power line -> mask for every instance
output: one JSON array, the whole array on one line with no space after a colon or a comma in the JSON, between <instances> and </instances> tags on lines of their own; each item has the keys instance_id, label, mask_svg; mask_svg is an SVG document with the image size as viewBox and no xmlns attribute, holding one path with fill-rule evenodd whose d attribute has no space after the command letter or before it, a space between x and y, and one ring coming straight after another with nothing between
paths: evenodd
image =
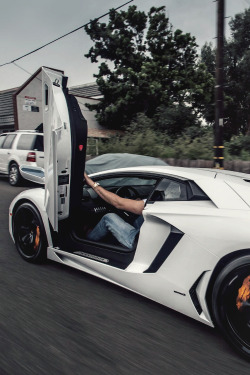
<instances>
[{"instance_id":1,"label":"power line","mask_svg":"<svg viewBox=\"0 0 250 375\"><path fill-rule=\"evenodd\" d=\"M24 71L25 72L29 75L31 76L33 74L31 73L19 65L17 64L13 61L13 64L17 67Z\"/></svg>"},{"instance_id":2,"label":"power line","mask_svg":"<svg viewBox=\"0 0 250 375\"><path fill-rule=\"evenodd\" d=\"M32 73L31 73L19 65L15 62L13 62L13 66L14 65L25 72L29 75L32 76ZM42 80L36 76L35 79L40 80L38 81L42 82Z\"/></svg>"},{"instance_id":3,"label":"power line","mask_svg":"<svg viewBox=\"0 0 250 375\"><path fill-rule=\"evenodd\" d=\"M38 51L51 44L73 33L79 30L92 23L97 21L106 16L110 14L110 11L102 15L75 29L43 45L42 46L37 48L26 54L11 61L0 65L0 67L10 64L14 63L14 62L19 60ZM115 11L134 1L135 0L131 0L114 9Z\"/></svg>"}]
</instances>

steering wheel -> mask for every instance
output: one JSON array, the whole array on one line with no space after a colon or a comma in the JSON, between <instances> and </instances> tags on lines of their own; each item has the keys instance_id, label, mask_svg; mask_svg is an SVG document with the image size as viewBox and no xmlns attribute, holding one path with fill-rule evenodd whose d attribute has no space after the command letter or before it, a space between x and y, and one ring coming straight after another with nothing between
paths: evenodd
<instances>
[{"instance_id":1,"label":"steering wheel","mask_svg":"<svg viewBox=\"0 0 250 375\"><path fill-rule=\"evenodd\" d=\"M121 186L116 190L116 194L124 198L133 199L135 200L136 199L140 198L138 193L136 189L134 187L130 186Z\"/></svg>"}]
</instances>

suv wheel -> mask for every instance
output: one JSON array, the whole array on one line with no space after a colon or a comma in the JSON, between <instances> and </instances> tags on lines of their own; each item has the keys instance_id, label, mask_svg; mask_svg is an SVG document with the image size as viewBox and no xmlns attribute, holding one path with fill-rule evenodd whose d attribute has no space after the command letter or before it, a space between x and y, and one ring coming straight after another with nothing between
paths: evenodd
<instances>
[{"instance_id":1,"label":"suv wheel","mask_svg":"<svg viewBox=\"0 0 250 375\"><path fill-rule=\"evenodd\" d=\"M21 182L22 179L21 174L20 174L18 165L15 163L11 163L10 167L9 168L9 181L10 185L14 186L18 186Z\"/></svg>"}]
</instances>

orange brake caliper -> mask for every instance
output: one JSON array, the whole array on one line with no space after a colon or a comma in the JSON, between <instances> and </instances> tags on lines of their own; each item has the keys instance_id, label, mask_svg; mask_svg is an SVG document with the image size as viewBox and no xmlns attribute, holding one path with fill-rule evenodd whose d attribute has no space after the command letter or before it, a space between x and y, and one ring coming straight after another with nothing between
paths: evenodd
<instances>
[{"instance_id":1,"label":"orange brake caliper","mask_svg":"<svg viewBox=\"0 0 250 375\"><path fill-rule=\"evenodd\" d=\"M38 225L36 228L36 235L34 243L34 250L38 250L38 248L40 241L40 229Z\"/></svg>"}]
</instances>

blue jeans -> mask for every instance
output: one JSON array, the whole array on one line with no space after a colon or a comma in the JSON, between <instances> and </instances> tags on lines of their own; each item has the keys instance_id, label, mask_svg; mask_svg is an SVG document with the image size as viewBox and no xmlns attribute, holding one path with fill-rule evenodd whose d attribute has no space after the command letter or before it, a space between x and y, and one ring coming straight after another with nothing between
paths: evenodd
<instances>
[{"instance_id":1,"label":"blue jeans","mask_svg":"<svg viewBox=\"0 0 250 375\"><path fill-rule=\"evenodd\" d=\"M136 235L137 235L143 222L143 217L141 216L138 217L133 224L133 226L123 220L121 217L114 213L108 213L102 217L102 218L92 231L88 234L87 239L94 241L98 241L102 239L111 233L122 245L129 249L132 249Z\"/></svg>"}]
</instances>

